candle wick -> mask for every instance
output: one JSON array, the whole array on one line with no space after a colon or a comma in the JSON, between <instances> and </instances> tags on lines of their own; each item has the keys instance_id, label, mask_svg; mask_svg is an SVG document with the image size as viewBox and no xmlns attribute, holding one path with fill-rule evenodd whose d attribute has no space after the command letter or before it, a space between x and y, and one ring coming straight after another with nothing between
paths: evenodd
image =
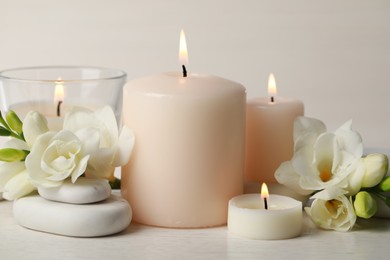
<instances>
[{"instance_id":1,"label":"candle wick","mask_svg":"<svg viewBox=\"0 0 390 260\"><path fill-rule=\"evenodd\" d=\"M268 198L264 197L264 207L267 211L268 210L268 206L267 199Z\"/></svg>"},{"instance_id":2,"label":"candle wick","mask_svg":"<svg viewBox=\"0 0 390 260\"><path fill-rule=\"evenodd\" d=\"M183 75L183 77L187 77L187 71L185 65L182 65Z\"/></svg>"},{"instance_id":3,"label":"candle wick","mask_svg":"<svg viewBox=\"0 0 390 260\"><path fill-rule=\"evenodd\" d=\"M274 98L275 97L271 96L271 100L272 104L274 102Z\"/></svg>"},{"instance_id":4,"label":"candle wick","mask_svg":"<svg viewBox=\"0 0 390 260\"><path fill-rule=\"evenodd\" d=\"M57 117L60 117L61 115L61 107L60 109L62 102L63 101L59 101L57 105Z\"/></svg>"}]
</instances>

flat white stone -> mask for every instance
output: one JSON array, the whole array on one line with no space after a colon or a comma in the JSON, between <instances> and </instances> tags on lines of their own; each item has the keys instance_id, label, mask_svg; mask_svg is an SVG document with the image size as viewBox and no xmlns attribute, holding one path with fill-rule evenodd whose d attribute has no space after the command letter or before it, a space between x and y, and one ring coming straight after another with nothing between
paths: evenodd
<instances>
[{"instance_id":1,"label":"flat white stone","mask_svg":"<svg viewBox=\"0 0 390 260\"><path fill-rule=\"evenodd\" d=\"M111 194L111 188L107 180L101 179L92 179L81 177L73 184L69 179L65 181L61 186L52 188L38 188L38 193L43 197L49 200L62 202L76 204L84 204L97 202L102 201L108 198Z\"/></svg>"},{"instance_id":2,"label":"flat white stone","mask_svg":"<svg viewBox=\"0 0 390 260\"><path fill-rule=\"evenodd\" d=\"M117 196L113 195L106 200L98 203L81 205L56 202L47 200L38 195L34 195L15 200L13 206L13 215L18 224L24 227L35 230L50 233L75 237L93 237L109 235L117 233L125 229L130 224L132 217L132 211L130 206L127 201Z\"/></svg>"}]
</instances>

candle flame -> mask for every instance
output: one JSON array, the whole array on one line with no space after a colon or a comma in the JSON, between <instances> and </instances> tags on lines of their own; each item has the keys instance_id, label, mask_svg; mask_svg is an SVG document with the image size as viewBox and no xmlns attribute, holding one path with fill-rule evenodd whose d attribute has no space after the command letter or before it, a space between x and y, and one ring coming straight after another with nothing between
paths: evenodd
<instances>
[{"instance_id":1,"label":"candle flame","mask_svg":"<svg viewBox=\"0 0 390 260\"><path fill-rule=\"evenodd\" d=\"M261 190L261 199L263 200L264 198L269 199L269 193L267 185L264 183L262 183Z\"/></svg>"},{"instance_id":2,"label":"candle flame","mask_svg":"<svg viewBox=\"0 0 390 260\"><path fill-rule=\"evenodd\" d=\"M275 78L272 72L269 76L268 83L268 93L271 98L275 97L277 93L276 83Z\"/></svg>"},{"instance_id":3,"label":"candle flame","mask_svg":"<svg viewBox=\"0 0 390 260\"><path fill-rule=\"evenodd\" d=\"M64 84L63 86L64 81L60 78L62 77L58 77L56 81L55 82L56 86L55 84L54 101L55 105L56 104L60 102L60 101L63 102L64 96Z\"/></svg>"},{"instance_id":4,"label":"candle flame","mask_svg":"<svg viewBox=\"0 0 390 260\"><path fill-rule=\"evenodd\" d=\"M188 54L186 41L185 34L183 30L181 30L180 35L179 52L179 60L181 65L187 65L188 63Z\"/></svg>"}]
</instances>

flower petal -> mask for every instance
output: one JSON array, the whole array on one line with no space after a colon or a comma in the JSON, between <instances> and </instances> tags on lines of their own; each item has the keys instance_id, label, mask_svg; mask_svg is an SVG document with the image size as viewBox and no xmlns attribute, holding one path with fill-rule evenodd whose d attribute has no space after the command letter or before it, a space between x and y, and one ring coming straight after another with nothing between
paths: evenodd
<instances>
[{"instance_id":1,"label":"flower petal","mask_svg":"<svg viewBox=\"0 0 390 260\"><path fill-rule=\"evenodd\" d=\"M275 177L278 182L283 185L287 186L299 194L305 195L309 195L314 191L312 190L306 190L301 188L299 180L300 180L300 175L297 174L294 169L291 162L289 160L288 162L284 162L279 166L275 172Z\"/></svg>"},{"instance_id":2,"label":"flower petal","mask_svg":"<svg viewBox=\"0 0 390 260\"><path fill-rule=\"evenodd\" d=\"M17 161L15 162L5 162L0 165L0 191L4 189L4 187L10 179L14 177L22 171L25 170L25 166L24 162Z\"/></svg>"},{"instance_id":3,"label":"flower petal","mask_svg":"<svg viewBox=\"0 0 390 260\"><path fill-rule=\"evenodd\" d=\"M118 140L117 149L115 153L112 165L115 167L125 165L128 161L131 155L134 146L135 138L133 131L126 126L125 125L122 129L121 133Z\"/></svg>"},{"instance_id":4,"label":"flower petal","mask_svg":"<svg viewBox=\"0 0 390 260\"><path fill-rule=\"evenodd\" d=\"M90 110L85 108L78 107L74 107L69 113L67 113L64 119L64 124L63 128L64 130L68 130L74 133L83 128L92 127L98 127L99 123L93 115L93 111Z\"/></svg>"},{"instance_id":5,"label":"flower petal","mask_svg":"<svg viewBox=\"0 0 390 260\"><path fill-rule=\"evenodd\" d=\"M8 200L13 200L24 196L27 195L36 189L31 183L29 180L29 178L27 170L25 170L18 174L8 181L4 188L3 197Z\"/></svg>"},{"instance_id":6,"label":"flower petal","mask_svg":"<svg viewBox=\"0 0 390 260\"><path fill-rule=\"evenodd\" d=\"M303 141L306 143L310 142L313 143L316 138L321 134L325 132L326 132L326 128L325 124L321 121L313 118L305 117L297 117L294 122L294 149L297 150L302 146L305 144L301 142Z\"/></svg>"},{"instance_id":7,"label":"flower petal","mask_svg":"<svg viewBox=\"0 0 390 260\"><path fill-rule=\"evenodd\" d=\"M362 157L363 153L363 146L362 139L359 133L355 131L352 130L352 120L349 120L336 130L335 133L336 136L341 149L346 151L354 156L354 158L358 158Z\"/></svg>"},{"instance_id":8,"label":"flower petal","mask_svg":"<svg viewBox=\"0 0 390 260\"><path fill-rule=\"evenodd\" d=\"M30 148L27 144L27 143L21 140L14 138L13 138L4 143L4 147L17 149L20 150L30 150Z\"/></svg>"},{"instance_id":9,"label":"flower petal","mask_svg":"<svg viewBox=\"0 0 390 260\"><path fill-rule=\"evenodd\" d=\"M30 148L31 147L32 147L37 137L49 131L47 119L41 114L39 112L33 111L29 111L23 121L23 133L26 141Z\"/></svg>"},{"instance_id":10,"label":"flower petal","mask_svg":"<svg viewBox=\"0 0 390 260\"><path fill-rule=\"evenodd\" d=\"M71 178L72 183L74 183L86 170L89 158L90 158L90 155L86 155L78 162L77 166L72 173Z\"/></svg>"},{"instance_id":11,"label":"flower petal","mask_svg":"<svg viewBox=\"0 0 390 260\"><path fill-rule=\"evenodd\" d=\"M333 186L316 193L312 196L311 195L311 199L315 199L330 200L334 199L342 195L348 194L347 193L347 191L335 186Z\"/></svg>"},{"instance_id":12,"label":"flower petal","mask_svg":"<svg viewBox=\"0 0 390 260\"><path fill-rule=\"evenodd\" d=\"M99 148L100 140L99 130L95 128L91 128L90 127L86 128L83 128L79 130L75 133L77 137L81 140L82 140L82 149L84 154L92 154L96 152Z\"/></svg>"},{"instance_id":13,"label":"flower petal","mask_svg":"<svg viewBox=\"0 0 390 260\"><path fill-rule=\"evenodd\" d=\"M94 113L97 119L101 121L104 125L107 130L108 130L109 136L111 140L110 140L106 142L111 145L116 143L118 138L118 125L113 111L110 106L106 106L94 112ZM106 147L108 146L104 146L102 147Z\"/></svg>"},{"instance_id":14,"label":"flower petal","mask_svg":"<svg viewBox=\"0 0 390 260\"><path fill-rule=\"evenodd\" d=\"M364 165L364 160L361 158L358 163L354 171L352 171L348 178L348 185L346 189L347 191L348 189L348 195L352 196L356 194L361 189L364 177L366 170L365 163Z\"/></svg>"},{"instance_id":15,"label":"flower petal","mask_svg":"<svg viewBox=\"0 0 390 260\"><path fill-rule=\"evenodd\" d=\"M115 169L112 165L113 154L114 150L113 149L105 148L101 148L92 156L91 156L89 160L88 165L86 172L86 176L92 178L104 178L109 179L111 178L113 174Z\"/></svg>"}]
</instances>

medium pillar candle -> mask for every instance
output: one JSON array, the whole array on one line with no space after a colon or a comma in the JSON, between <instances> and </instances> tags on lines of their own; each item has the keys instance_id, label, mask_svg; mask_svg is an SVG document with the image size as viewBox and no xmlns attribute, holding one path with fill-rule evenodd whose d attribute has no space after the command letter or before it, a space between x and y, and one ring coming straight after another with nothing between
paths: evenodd
<instances>
[{"instance_id":1,"label":"medium pillar candle","mask_svg":"<svg viewBox=\"0 0 390 260\"><path fill-rule=\"evenodd\" d=\"M227 220L227 207L229 199L243 192L243 185L245 120L245 104L246 94L243 86L234 82L214 76L189 73L187 77L173 72L132 80L124 86L123 123L134 131L136 139L133 154L130 161L122 170L122 194L132 206L134 213L133 220L143 224L167 227L186 228L207 227L225 224Z\"/></svg>"},{"instance_id":2,"label":"medium pillar candle","mask_svg":"<svg viewBox=\"0 0 390 260\"><path fill-rule=\"evenodd\" d=\"M266 182L271 184L277 182L274 177L274 173L281 163L285 161L290 160L293 154L293 128L295 117L304 115L304 106L302 102L293 98L283 97L276 97L275 81L271 73L269 84L270 97L259 97L248 100L247 104L246 127L246 148L245 179L246 182Z\"/></svg>"}]
</instances>

